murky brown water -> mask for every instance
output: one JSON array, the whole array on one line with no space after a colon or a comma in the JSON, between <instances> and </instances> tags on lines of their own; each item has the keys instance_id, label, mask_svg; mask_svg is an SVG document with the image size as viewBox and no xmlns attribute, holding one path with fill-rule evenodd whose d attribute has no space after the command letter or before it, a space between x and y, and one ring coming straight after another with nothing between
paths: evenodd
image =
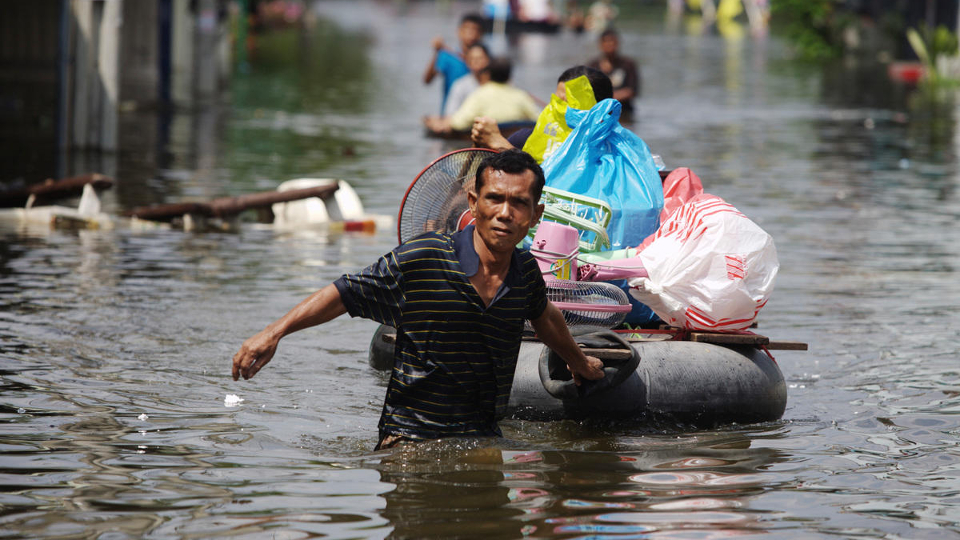
<instances>
[{"instance_id":1,"label":"murky brown water","mask_svg":"<svg viewBox=\"0 0 960 540\"><path fill-rule=\"evenodd\" d=\"M711 538L761 534L783 538L853 537L942 538L960 533L960 255L956 111L950 100L931 103L866 72L845 73L796 63L781 40L698 35L665 24L662 12L652 9L622 15L624 50L643 64L644 86L637 131L670 166L691 166L710 191L726 198L775 236L782 266L776 292L761 317L761 330L769 336L810 342L810 351L776 354L789 386L788 408L780 423L701 430L625 423L504 421L504 440L438 442L392 452L372 453L386 380L365 363L373 323L346 318L286 338L274 362L253 381L234 383L229 376L229 360L243 339L340 274L357 269L394 245L393 230L371 236L322 233L280 234L248 225L239 234L193 234L178 232L2 230L0 246L0 536L85 538L252 537ZM370 211L393 215L403 190L422 167L455 144L422 138L418 118L437 108L438 89L419 84L433 34L452 35L460 4L438 11L433 3L322 2L320 23L312 34L283 33L262 37L249 74L236 76L223 102L164 120L145 112L125 115L126 146L117 158L88 162L119 180L104 202L111 213L145 203L273 189L279 181L302 176L342 177L354 185ZM594 54L592 37L526 35L508 48L517 62L515 82L546 99L560 70ZM227 393L245 399L237 408L223 405Z\"/></svg>"}]
</instances>

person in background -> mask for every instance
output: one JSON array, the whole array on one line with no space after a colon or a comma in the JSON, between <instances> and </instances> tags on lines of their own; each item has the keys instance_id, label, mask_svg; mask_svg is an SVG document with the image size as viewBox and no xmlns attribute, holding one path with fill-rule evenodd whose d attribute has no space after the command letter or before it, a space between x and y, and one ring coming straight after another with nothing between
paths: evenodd
<instances>
[{"instance_id":1,"label":"person in background","mask_svg":"<svg viewBox=\"0 0 960 540\"><path fill-rule=\"evenodd\" d=\"M510 60L504 57L496 57L491 60L486 70L488 80L472 93L450 117L437 119L424 119L429 130L439 133L470 130L477 117L489 117L500 123L523 121L535 121L541 109L528 93L509 84L512 67Z\"/></svg>"},{"instance_id":2,"label":"person in background","mask_svg":"<svg viewBox=\"0 0 960 540\"><path fill-rule=\"evenodd\" d=\"M474 119L471 131L471 139L478 147L491 149L500 151L515 148L522 148L533 131L532 127L517 130L507 138L500 131L497 120L488 116L483 116ZM582 76L586 76L590 83L597 102L613 97L613 91L610 79L599 70L585 66L580 65L569 68L560 74L557 83L556 94L561 100L566 100L566 89L564 83Z\"/></svg>"},{"instance_id":3,"label":"person in background","mask_svg":"<svg viewBox=\"0 0 960 540\"><path fill-rule=\"evenodd\" d=\"M610 27L619 14L619 8L610 0L597 0L591 4L588 10L585 22L586 29L592 33L598 33Z\"/></svg>"},{"instance_id":4,"label":"person in background","mask_svg":"<svg viewBox=\"0 0 960 540\"><path fill-rule=\"evenodd\" d=\"M545 181L542 170L531 155L517 149L493 154L481 162L466 201L476 222L453 234L429 232L401 244L366 269L344 276L309 296L285 315L245 341L232 360L232 379L251 378L271 361L283 336L333 319L345 313L370 319L397 329L394 362L380 421L378 450L403 442L454 437L501 436L497 420L504 416L513 381L525 322L529 319L539 339L565 359L577 385L582 379L597 380L604 377L602 360L585 356L571 335L561 311L547 299L545 283L535 257L517 245L540 219L545 206L538 203Z\"/></svg>"},{"instance_id":5,"label":"person in background","mask_svg":"<svg viewBox=\"0 0 960 540\"><path fill-rule=\"evenodd\" d=\"M631 121L634 112L633 99L640 96L640 73L634 61L619 54L619 36L615 29L607 29L600 34L599 44L601 55L586 64L601 71L610 78L613 88L613 98L618 100L622 104L621 121Z\"/></svg>"},{"instance_id":6,"label":"person in background","mask_svg":"<svg viewBox=\"0 0 960 540\"><path fill-rule=\"evenodd\" d=\"M438 36L432 42L434 53L423 75L424 84L430 84L439 74L442 79L442 96L440 109L443 113L450 88L456 80L471 73L463 58L469 48L473 45L480 42L483 35L483 18L478 14L471 13L466 15L462 18L458 27L457 33L460 44L460 51L456 52L448 50L442 38Z\"/></svg>"},{"instance_id":7,"label":"person in background","mask_svg":"<svg viewBox=\"0 0 960 540\"><path fill-rule=\"evenodd\" d=\"M480 42L469 47L465 55L466 64L470 70L470 76L465 76L456 80L452 86L446 100L443 116L449 117L455 113L472 93L488 80L489 76L487 69L491 60L488 49Z\"/></svg>"},{"instance_id":8,"label":"person in background","mask_svg":"<svg viewBox=\"0 0 960 540\"><path fill-rule=\"evenodd\" d=\"M578 34L580 34L584 31L586 22L586 16L583 9L579 5L578 0L567 0L565 12L566 14L565 26Z\"/></svg>"}]
</instances>

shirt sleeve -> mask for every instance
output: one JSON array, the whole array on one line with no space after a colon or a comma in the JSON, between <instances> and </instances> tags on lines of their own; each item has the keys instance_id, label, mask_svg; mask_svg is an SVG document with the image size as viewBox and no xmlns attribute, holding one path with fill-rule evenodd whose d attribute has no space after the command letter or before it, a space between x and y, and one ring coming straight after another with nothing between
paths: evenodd
<instances>
[{"instance_id":1,"label":"shirt sleeve","mask_svg":"<svg viewBox=\"0 0 960 540\"><path fill-rule=\"evenodd\" d=\"M395 327L399 327L401 308L403 304L402 274L395 250L380 258L373 264L355 274L346 274L333 282L339 292L343 303L351 317L360 317L370 319L383 324Z\"/></svg>"},{"instance_id":2,"label":"shirt sleeve","mask_svg":"<svg viewBox=\"0 0 960 540\"><path fill-rule=\"evenodd\" d=\"M536 319L542 315L547 306L546 285L539 267L532 255L529 255L524 266L524 276L528 284L529 292L525 319L530 320Z\"/></svg>"},{"instance_id":3,"label":"shirt sleeve","mask_svg":"<svg viewBox=\"0 0 960 540\"><path fill-rule=\"evenodd\" d=\"M441 49L438 54L434 67L444 78L444 84L447 91L455 80L469 73L469 69L464 61L454 54L446 50Z\"/></svg>"},{"instance_id":4,"label":"shirt sleeve","mask_svg":"<svg viewBox=\"0 0 960 540\"><path fill-rule=\"evenodd\" d=\"M533 132L533 128L521 128L510 135L507 139L510 144L514 147L520 149L524 147L527 140Z\"/></svg>"},{"instance_id":5,"label":"shirt sleeve","mask_svg":"<svg viewBox=\"0 0 960 540\"><path fill-rule=\"evenodd\" d=\"M451 61L453 59L452 54L442 49L438 53L434 65L435 70L442 74L442 75L446 76L446 71L449 69Z\"/></svg>"}]
</instances>

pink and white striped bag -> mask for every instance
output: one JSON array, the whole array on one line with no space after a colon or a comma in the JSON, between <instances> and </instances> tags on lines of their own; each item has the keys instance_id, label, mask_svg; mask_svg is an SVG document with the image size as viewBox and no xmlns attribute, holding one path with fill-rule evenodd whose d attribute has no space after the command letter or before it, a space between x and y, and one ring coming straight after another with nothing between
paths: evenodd
<instances>
[{"instance_id":1,"label":"pink and white striped bag","mask_svg":"<svg viewBox=\"0 0 960 540\"><path fill-rule=\"evenodd\" d=\"M731 205L714 195L700 194L685 202L663 222L656 233L647 239L638 255L650 276L630 279L630 294L649 307L667 324L694 330L717 331L734 331L749 328L772 293L779 266L776 249L771 236Z\"/></svg>"}]
</instances>

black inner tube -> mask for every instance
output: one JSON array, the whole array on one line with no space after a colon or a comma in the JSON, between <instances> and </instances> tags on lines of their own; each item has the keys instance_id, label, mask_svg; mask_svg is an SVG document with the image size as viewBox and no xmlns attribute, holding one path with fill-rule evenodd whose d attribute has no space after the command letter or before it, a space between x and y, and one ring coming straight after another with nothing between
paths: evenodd
<instances>
[{"instance_id":1,"label":"black inner tube","mask_svg":"<svg viewBox=\"0 0 960 540\"><path fill-rule=\"evenodd\" d=\"M631 351L630 358L623 360L604 359L604 378L596 381L583 380L580 386L576 385L563 359L556 353L547 347L544 348L539 361L539 373L541 382L548 393L559 399L565 400L582 399L618 386L637 370L640 360L639 352L617 333L608 330L574 337L576 342L590 348L621 348Z\"/></svg>"}]
</instances>

